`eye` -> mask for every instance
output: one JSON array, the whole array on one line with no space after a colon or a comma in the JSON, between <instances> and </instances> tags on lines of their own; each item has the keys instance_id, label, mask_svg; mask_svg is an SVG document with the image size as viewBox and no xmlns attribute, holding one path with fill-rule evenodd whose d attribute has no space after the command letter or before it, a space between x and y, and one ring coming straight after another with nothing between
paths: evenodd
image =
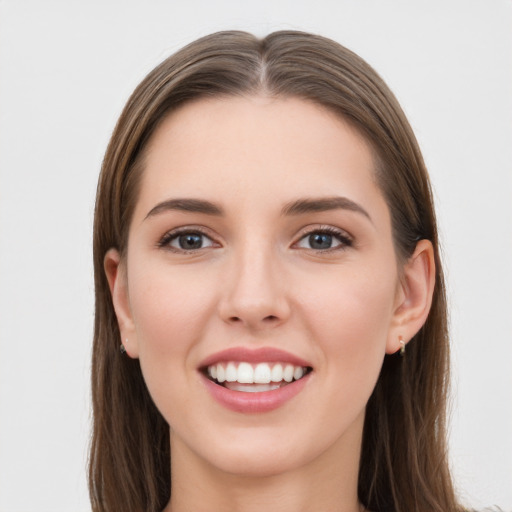
<instances>
[{"instance_id":1,"label":"eye","mask_svg":"<svg viewBox=\"0 0 512 512\"><path fill-rule=\"evenodd\" d=\"M199 231L175 231L166 234L158 244L160 247L169 248L175 251L191 252L206 248L216 246L213 240L205 234Z\"/></svg>"},{"instance_id":2,"label":"eye","mask_svg":"<svg viewBox=\"0 0 512 512\"><path fill-rule=\"evenodd\" d=\"M304 236L297 242L296 247L318 251L326 251L336 249L341 249L352 245L352 240L347 234L339 230L332 228L324 228L313 231L311 231Z\"/></svg>"}]
</instances>

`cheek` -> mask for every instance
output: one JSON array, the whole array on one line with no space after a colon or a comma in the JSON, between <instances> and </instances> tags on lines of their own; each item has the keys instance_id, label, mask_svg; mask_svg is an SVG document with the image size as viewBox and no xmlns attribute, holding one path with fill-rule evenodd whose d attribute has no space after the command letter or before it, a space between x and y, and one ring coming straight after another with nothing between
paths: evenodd
<instances>
[{"instance_id":1,"label":"cheek","mask_svg":"<svg viewBox=\"0 0 512 512\"><path fill-rule=\"evenodd\" d=\"M332 286L333 279L325 282L326 293L313 295L314 300L308 301L310 307L309 314L303 315L309 319L308 329L314 339L318 358L321 363L317 373L328 401L328 412L322 414L322 427L326 441L334 442L337 436L363 415L368 401L375 387L382 366L392 314L390 303L393 297L394 283L392 279L386 278L375 280L376 275L360 274L355 269L336 281L338 285ZM311 290L317 290L318 280Z\"/></svg>"},{"instance_id":2,"label":"cheek","mask_svg":"<svg viewBox=\"0 0 512 512\"><path fill-rule=\"evenodd\" d=\"M169 423L173 425L175 411L183 411L189 407L190 390L197 378L197 374L191 362L195 359L191 355L203 337L211 314L213 301L211 295L207 294L204 280L199 290L200 280L192 279L184 273L165 265L153 265L131 277L130 286L130 302L135 325L139 359L145 382L155 404Z\"/></svg>"},{"instance_id":3,"label":"cheek","mask_svg":"<svg viewBox=\"0 0 512 512\"><path fill-rule=\"evenodd\" d=\"M338 271L304 283L301 308L308 313L303 315L308 323L306 328L317 341L318 349L326 359L325 363L328 367L336 364L338 368L343 367L343 374L351 377L355 382L366 379L366 372L360 372L363 367L378 373L385 353L387 339L392 320L396 280L395 274L389 272L389 267L364 265L360 268L346 266Z\"/></svg>"},{"instance_id":4,"label":"cheek","mask_svg":"<svg viewBox=\"0 0 512 512\"><path fill-rule=\"evenodd\" d=\"M184 358L162 358L162 356L184 354L190 351L196 341L200 339L205 328L205 319L211 312L213 302L206 283L197 276L191 278L188 274L166 265L155 264L131 278L130 285L130 302L135 325L141 363L146 359L152 359L157 365L184 362Z\"/></svg>"}]
</instances>

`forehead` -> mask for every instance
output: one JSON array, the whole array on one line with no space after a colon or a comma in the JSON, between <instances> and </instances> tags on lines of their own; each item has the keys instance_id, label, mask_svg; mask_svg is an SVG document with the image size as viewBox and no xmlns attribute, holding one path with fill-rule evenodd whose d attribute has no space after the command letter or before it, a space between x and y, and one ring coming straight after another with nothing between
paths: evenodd
<instances>
[{"instance_id":1,"label":"forehead","mask_svg":"<svg viewBox=\"0 0 512 512\"><path fill-rule=\"evenodd\" d=\"M312 102L295 98L271 98L260 96L203 99L187 104L168 116L157 129L148 145L139 199L149 207L151 203L176 195L196 197L209 196L215 200L243 201L246 205L254 195L256 201L271 193L276 202L292 199L296 196L327 195L351 195L354 200L371 201L372 197L383 200L374 179L375 162L369 145L356 129L340 117L327 109Z\"/></svg>"}]
</instances>

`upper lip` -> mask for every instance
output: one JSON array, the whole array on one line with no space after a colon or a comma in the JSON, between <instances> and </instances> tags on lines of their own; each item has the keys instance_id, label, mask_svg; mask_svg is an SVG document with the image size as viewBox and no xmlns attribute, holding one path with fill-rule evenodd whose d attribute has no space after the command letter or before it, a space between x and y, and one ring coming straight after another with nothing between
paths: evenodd
<instances>
[{"instance_id":1,"label":"upper lip","mask_svg":"<svg viewBox=\"0 0 512 512\"><path fill-rule=\"evenodd\" d=\"M200 365L201 369L220 362L246 362L250 363L277 362L293 364L294 366L311 367L311 364L305 360L295 355L283 350L271 347L264 347L255 349L251 349L246 347L234 347L214 353L203 360Z\"/></svg>"}]
</instances>

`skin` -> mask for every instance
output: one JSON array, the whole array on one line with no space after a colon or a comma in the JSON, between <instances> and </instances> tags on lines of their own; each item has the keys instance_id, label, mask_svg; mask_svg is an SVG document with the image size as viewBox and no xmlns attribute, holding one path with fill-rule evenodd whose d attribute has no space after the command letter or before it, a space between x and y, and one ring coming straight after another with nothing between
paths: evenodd
<instances>
[{"instance_id":1,"label":"skin","mask_svg":"<svg viewBox=\"0 0 512 512\"><path fill-rule=\"evenodd\" d=\"M264 508L283 511L358 511L357 478L365 405L375 385L385 354L400 350L400 337L406 342L418 331L428 315L434 282L434 267L431 243L421 240L409 262L398 265L392 239L389 209L375 181L373 153L361 135L339 117L317 105L298 99L275 99L259 96L201 100L182 107L163 122L150 141L138 200L130 229L126 260L113 249L105 256L105 266L124 343L130 357L139 358L146 383L155 403L170 425L172 461L172 497L166 511L205 510L255 511ZM227 410L207 393L199 369L201 361L222 349L238 347L277 347L308 361L313 370L302 392L274 411L248 414ZM300 199L333 198L346 197L367 213L346 208L286 215L282 208ZM148 216L158 204L176 198L209 200L223 209L222 215L162 208ZM205 232L204 248L182 251L178 238L163 237L176 228ZM329 249L312 248L309 235L327 228L338 230Z\"/></svg>"}]
</instances>

